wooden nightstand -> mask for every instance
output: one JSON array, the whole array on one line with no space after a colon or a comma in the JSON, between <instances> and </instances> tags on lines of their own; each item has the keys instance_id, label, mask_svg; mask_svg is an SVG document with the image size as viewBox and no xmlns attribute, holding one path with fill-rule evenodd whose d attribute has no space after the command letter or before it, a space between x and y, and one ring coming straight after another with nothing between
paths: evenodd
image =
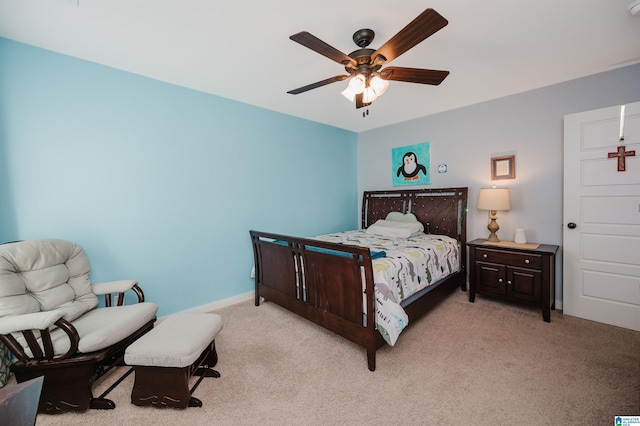
<instances>
[{"instance_id":1,"label":"wooden nightstand","mask_svg":"<svg viewBox=\"0 0 640 426\"><path fill-rule=\"evenodd\" d=\"M555 254L558 249L558 245L551 245L541 244L534 248L532 244L519 245L510 242L496 243L489 243L484 239L477 239L468 243L469 253L469 301L474 302L476 293L508 301L531 305L541 308L544 321L550 322L550 310L555 308Z\"/></svg>"}]
</instances>

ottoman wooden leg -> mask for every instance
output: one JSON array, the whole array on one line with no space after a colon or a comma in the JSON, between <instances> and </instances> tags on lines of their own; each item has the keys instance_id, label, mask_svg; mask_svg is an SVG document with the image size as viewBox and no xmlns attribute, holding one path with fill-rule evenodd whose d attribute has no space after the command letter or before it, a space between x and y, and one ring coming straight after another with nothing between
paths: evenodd
<instances>
[{"instance_id":1,"label":"ottoman wooden leg","mask_svg":"<svg viewBox=\"0 0 640 426\"><path fill-rule=\"evenodd\" d=\"M205 351L205 355L204 359L200 364L193 374L198 376L205 377L221 377L219 372L211 368L216 365L218 361L218 357L215 346L215 339ZM195 387L191 390L192 394L195 388Z\"/></svg>"},{"instance_id":2,"label":"ottoman wooden leg","mask_svg":"<svg viewBox=\"0 0 640 426\"><path fill-rule=\"evenodd\" d=\"M218 360L218 357L215 345L215 341L216 340L212 341L209 350L209 352L205 360L204 364L208 366L209 367L213 367L217 364Z\"/></svg>"},{"instance_id":3,"label":"ottoman wooden leg","mask_svg":"<svg viewBox=\"0 0 640 426\"><path fill-rule=\"evenodd\" d=\"M136 405L141 406L151 405L157 407L164 407L185 408L189 405L191 397L188 385L189 375L189 367L182 368L166 367L157 367L135 366L135 381L131 396L131 402Z\"/></svg>"},{"instance_id":4,"label":"ottoman wooden leg","mask_svg":"<svg viewBox=\"0 0 640 426\"><path fill-rule=\"evenodd\" d=\"M220 377L220 373L212 368L219 360L215 348L215 342L212 342L201 355L194 365L180 368L176 367L134 366L135 372L135 379L130 401L135 405L142 406L151 405L159 408L166 407L182 408L191 407L202 407L202 402L198 399L191 396L204 377ZM188 389L190 375L201 376L193 387Z\"/></svg>"}]
</instances>

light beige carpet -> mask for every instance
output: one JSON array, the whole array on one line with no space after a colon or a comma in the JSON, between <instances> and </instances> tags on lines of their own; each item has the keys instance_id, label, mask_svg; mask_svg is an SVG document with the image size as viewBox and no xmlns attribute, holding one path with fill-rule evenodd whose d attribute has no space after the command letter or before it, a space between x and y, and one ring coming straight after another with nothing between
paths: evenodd
<instances>
[{"instance_id":1,"label":"light beige carpet","mask_svg":"<svg viewBox=\"0 0 640 426\"><path fill-rule=\"evenodd\" d=\"M552 323L544 323L540 311L508 305L478 297L474 304L468 302L466 293L456 292L442 304L403 333L395 347L384 347L378 351L376 372L368 372L365 350L270 303L255 307L250 301L216 311L223 316L225 324L216 341L220 360L217 367L223 377L204 379L194 395L203 401L203 407L180 410L136 407L130 404L132 375L108 396L117 404L115 410L57 415L38 415L37 425L335 425L349 424L376 425L611 425L615 415L640 415L640 333L575 318L552 312ZM111 374L97 386L96 396L114 379Z\"/></svg>"}]
</instances>

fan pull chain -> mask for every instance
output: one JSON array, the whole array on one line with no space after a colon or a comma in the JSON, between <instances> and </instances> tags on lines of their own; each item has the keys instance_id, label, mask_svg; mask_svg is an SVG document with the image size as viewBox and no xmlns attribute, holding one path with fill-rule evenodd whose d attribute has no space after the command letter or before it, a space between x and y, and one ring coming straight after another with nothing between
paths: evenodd
<instances>
[{"instance_id":1,"label":"fan pull chain","mask_svg":"<svg viewBox=\"0 0 640 426\"><path fill-rule=\"evenodd\" d=\"M369 111L367 107L366 111L363 111L363 118L364 118L369 115Z\"/></svg>"}]
</instances>

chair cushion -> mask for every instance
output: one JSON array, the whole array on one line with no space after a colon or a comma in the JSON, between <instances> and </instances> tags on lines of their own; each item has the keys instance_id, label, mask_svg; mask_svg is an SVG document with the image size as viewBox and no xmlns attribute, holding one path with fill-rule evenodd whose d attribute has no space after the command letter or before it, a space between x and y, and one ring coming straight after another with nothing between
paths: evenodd
<instances>
[{"instance_id":1,"label":"chair cushion","mask_svg":"<svg viewBox=\"0 0 640 426\"><path fill-rule=\"evenodd\" d=\"M74 242L54 239L38 239L0 245L0 317L52 310L61 307L65 307L65 318L71 321L88 311L98 306L98 299L92 291L89 280L90 265L84 250Z\"/></svg>"},{"instance_id":2,"label":"chair cushion","mask_svg":"<svg viewBox=\"0 0 640 426\"><path fill-rule=\"evenodd\" d=\"M222 316L212 313L183 313L170 316L158 322L152 330L133 343L125 350L125 364L140 366L173 367L183 368L192 365L207 347L215 338L223 326Z\"/></svg>"},{"instance_id":3,"label":"chair cushion","mask_svg":"<svg viewBox=\"0 0 640 426\"><path fill-rule=\"evenodd\" d=\"M80 337L78 348L79 352L86 353L92 352L106 348L126 338L155 317L158 308L156 304L151 302L142 302L137 304L99 308L90 311L71 323L77 330ZM69 341L64 331L57 329L51 332L51 336L55 355L61 355L68 351L70 346Z\"/></svg>"}]
</instances>

